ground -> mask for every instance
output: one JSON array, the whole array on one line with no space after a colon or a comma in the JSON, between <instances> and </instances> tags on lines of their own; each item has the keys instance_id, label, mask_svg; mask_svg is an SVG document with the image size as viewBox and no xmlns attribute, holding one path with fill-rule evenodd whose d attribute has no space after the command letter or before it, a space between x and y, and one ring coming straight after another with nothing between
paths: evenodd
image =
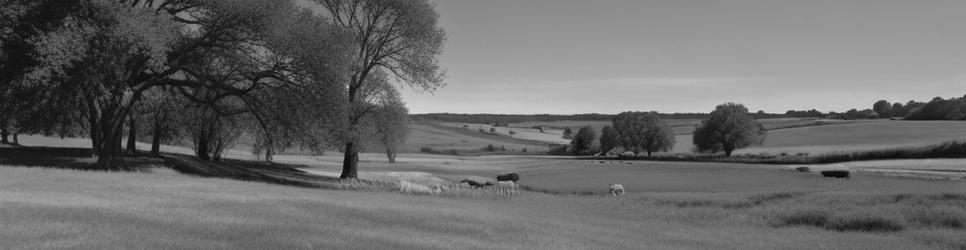
<instances>
[{"instance_id":1,"label":"ground","mask_svg":"<svg viewBox=\"0 0 966 250\"><path fill-rule=\"evenodd\" d=\"M396 164L388 164L382 154L363 153L359 176L373 183L397 183L404 180L424 184L454 183L467 178L493 180L497 174L513 171L519 172L524 190L516 195L472 197L405 193L388 186L374 189L348 190L333 178L341 168L341 155L335 152L323 156L277 155L278 164L245 166L226 170L224 165L178 164L191 158L177 154L191 152L185 148L165 146L166 158L158 164L129 171L87 171L19 166L8 153L25 151L0 150L0 225L0 248L221 248L244 249L285 248L613 248L836 249L966 249L966 159L934 159L852 162L824 165L810 165L808 174L793 170L803 165L783 165L634 161L527 155L458 156L414 153L401 153ZM67 151L41 160L50 164L93 161L81 149L89 146L89 140L25 136L20 139L27 146L67 147ZM825 178L816 172L825 169L851 169L854 175L848 180ZM605 194L610 183L623 183L629 195L615 197ZM427 131L448 131L447 138L479 133L454 131L462 128L427 127ZM528 144L531 140L505 137L489 138L494 142ZM943 124L928 131L954 134L957 124ZM244 151L232 151L229 156L239 162L255 159ZM846 125L825 125L807 128L820 129ZM778 132L813 131L794 128ZM862 133L868 130L856 129L850 133ZM814 143L835 144L829 140ZM173 161L177 167L164 167Z\"/></svg>"}]
</instances>

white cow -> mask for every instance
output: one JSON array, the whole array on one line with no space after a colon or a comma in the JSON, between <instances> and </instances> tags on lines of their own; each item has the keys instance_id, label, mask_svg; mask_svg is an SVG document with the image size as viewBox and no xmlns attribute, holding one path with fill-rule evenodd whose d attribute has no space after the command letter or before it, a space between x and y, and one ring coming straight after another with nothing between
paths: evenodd
<instances>
[{"instance_id":1,"label":"white cow","mask_svg":"<svg viewBox=\"0 0 966 250\"><path fill-rule=\"evenodd\" d=\"M613 196L625 195L625 190L622 184L611 184L610 187L610 194Z\"/></svg>"}]
</instances>

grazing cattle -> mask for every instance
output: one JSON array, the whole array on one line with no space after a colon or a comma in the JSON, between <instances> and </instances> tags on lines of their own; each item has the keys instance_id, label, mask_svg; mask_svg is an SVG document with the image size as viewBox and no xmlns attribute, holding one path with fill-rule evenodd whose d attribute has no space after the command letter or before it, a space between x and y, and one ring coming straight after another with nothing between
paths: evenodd
<instances>
[{"instance_id":1,"label":"grazing cattle","mask_svg":"<svg viewBox=\"0 0 966 250\"><path fill-rule=\"evenodd\" d=\"M518 182L520 178L518 173L514 172L510 172L512 173L507 173L498 175L497 178L498 181L509 181Z\"/></svg>"},{"instance_id":2,"label":"grazing cattle","mask_svg":"<svg viewBox=\"0 0 966 250\"><path fill-rule=\"evenodd\" d=\"M824 170L826 171L821 171L821 174L825 177L842 178L846 179L850 179L850 171L848 170Z\"/></svg>"},{"instance_id":3,"label":"grazing cattle","mask_svg":"<svg viewBox=\"0 0 966 250\"><path fill-rule=\"evenodd\" d=\"M611 184L610 187L610 191L609 191L612 196L617 196L626 194L625 193L625 191L623 185L619 184Z\"/></svg>"}]
</instances>

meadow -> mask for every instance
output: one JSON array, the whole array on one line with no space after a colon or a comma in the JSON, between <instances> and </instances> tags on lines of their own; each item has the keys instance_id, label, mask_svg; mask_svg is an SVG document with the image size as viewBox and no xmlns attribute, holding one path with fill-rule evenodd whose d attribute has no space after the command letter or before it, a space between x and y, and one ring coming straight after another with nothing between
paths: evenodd
<instances>
[{"instance_id":1,"label":"meadow","mask_svg":"<svg viewBox=\"0 0 966 250\"><path fill-rule=\"evenodd\" d=\"M705 191L707 183L700 181L714 178L718 173L709 173L699 180L681 175L680 185L655 190L631 185L629 195L618 197L528 191L511 198L466 198L373 191L353 191L307 188L182 175L161 167L142 172L98 172L0 166L0 244L5 248L221 248L244 249L284 248L425 248L436 249L469 248L612 248L837 249L862 249L886 247L897 249L960 249L965 248L966 196L955 191L966 187L962 182L924 182L920 180L890 180L864 176L861 184L847 184L814 176L791 177L807 179L771 191L769 184L752 191L748 178L718 181L716 191ZM875 184L892 188L870 191ZM776 171L773 175L795 174ZM534 184L543 177L535 176Z\"/></svg>"},{"instance_id":2,"label":"meadow","mask_svg":"<svg viewBox=\"0 0 966 250\"><path fill-rule=\"evenodd\" d=\"M0 244L1 248L221 248L244 249L283 248L416 248L439 249L464 248L585 248L855 249L966 249L966 159L924 159L851 162L808 166L814 171L803 173L793 170L801 165L783 165L695 162L630 161L535 155L464 155L424 154L412 151L425 145L473 149L484 143L520 147L540 147L540 141L483 133L467 128L415 123L407 151L390 165L380 153L364 153L360 162L360 182L339 182L342 155L334 151L318 157L304 154L278 155L274 164L267 165L248 162L257 159L242 150L229 151L229 163L244 168L230 168L226 165L190 163L189 148L165 146L166 160L142 160L147 166L132 170L110 172L19 166L16 161L1 161L14 151L0 147ZM798 141L829 147L862 143L895 143L879 136L917 130L921 133L893 140L917 142L941 141L959 134L958 123L879 121L802 127L773 130L765 147L802 147L781 141ZM466 179L491 180L498 174L512 171L521 173L521 191L512 195L437 195L403 192L401 182L440 186ZM78 149L89 147L89 139L23 136L20 141L26 145ZM47 158L49 164L90 163L94 160L81 152ZM823 169L849 169L854 172L850 180L825 178L816 172ZM621 182L629 193L615 198L606 194L608 185ZM809 133L829 133L842 132L809 140ZM470 189L463 193L484 192Z\"/></svg>"}]
</instances>

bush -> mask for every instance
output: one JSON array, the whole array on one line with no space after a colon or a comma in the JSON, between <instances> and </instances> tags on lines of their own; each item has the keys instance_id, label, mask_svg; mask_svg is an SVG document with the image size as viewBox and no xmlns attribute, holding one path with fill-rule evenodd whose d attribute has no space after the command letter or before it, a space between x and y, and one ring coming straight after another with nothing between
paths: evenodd
<instances>
[{"instance_id":1,"label":"bush","mask_svg":"<svg viewBox=\"0 0 966 250\"><path fill-rule=\"evenodd\" d=\"M427 153L432 153L435 151L430 147L421 147L420 150L420 152Z\"/></svg>"},{"instance_id":2,"label":"bush","mask_svg":"<svg viewBox=\"0 0 966 250\"><path fill-rule=\"evenodd\" d=\"M552 155L567 155L569 154L567 145L556 145L558 146L553 146L548 150L547 154Z\"/></svg>"},{"instance_id":3,"label":"bush","mask_svg":"<svg viewBox=\"0 0 966 250\"><path fill-rule=\"evenodd\" d=\"M496 150L494 146L491 144L487 145L484 149L484 151L489 152L494 152Z\"/></svg>"},{"instance_id":4,"label":"bush","mask_svg":"<svg viewBox=\"0 0 966 250\"><path fill-rule=\"evenodd\" d=\"M864 216L862 217L839 217L829 222L826 226L827 229L841 231L852 231L875 232L894 232L901 231L904 227L899 222L878 216Z\"/></svg>"},{"instance_id":5,"label":"bush","mask_svg":"<svg viewBox=\"0 0 966 250\"><path fill-rule=\"evenodd\" d=\"M830 218L831 213L827 211L819 210L801 210L779 217L779 226L809 226L824 227L828 222Z\"/></svg>"}]
</instances>

